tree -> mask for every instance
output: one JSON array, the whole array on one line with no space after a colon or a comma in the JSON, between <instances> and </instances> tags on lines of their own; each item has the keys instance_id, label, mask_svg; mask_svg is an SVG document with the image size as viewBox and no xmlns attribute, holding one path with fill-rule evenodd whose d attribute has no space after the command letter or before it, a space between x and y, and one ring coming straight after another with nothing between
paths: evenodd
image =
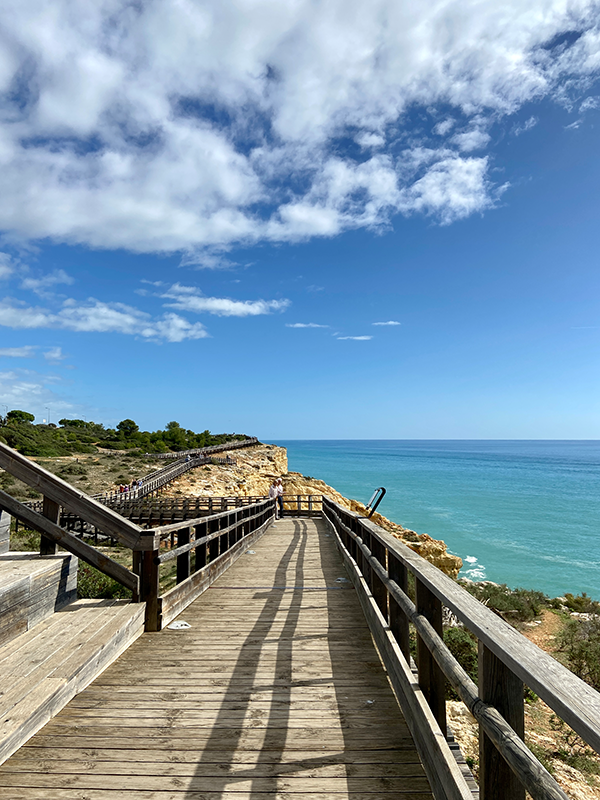
<instances>
[{"instance_id":1,"label":"tree","mask_svg":"<svg viewBox=\"0 0 600 800\"><path fill-rule=\"evenodd\" d=\"M33 414L20 410L11 410L7 415L7 420L11 421L20 422L32 422L35 420L35 416Z\"/></svg>"},{"instance_id":2,"label":"tree","mask_svg":"<svg viewBox=\"0 0 600 800\"><path fill-rule=\"evenodd\" d=\"M117 425L117 430L127 438L129 438L136 434L139 430L138 426L133 420L129 419L125 419Z\"/></svg>"}]
</instances>

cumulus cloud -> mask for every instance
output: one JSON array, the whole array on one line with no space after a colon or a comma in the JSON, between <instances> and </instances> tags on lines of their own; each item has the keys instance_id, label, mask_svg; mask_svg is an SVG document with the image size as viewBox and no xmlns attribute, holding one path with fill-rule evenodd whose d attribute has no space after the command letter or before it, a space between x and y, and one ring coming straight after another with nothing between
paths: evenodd
<instances>
[{"instance_id":1,"label":"cumulus cloud","mask_svg":"<svg viewBox=\"0 0 600 800\"><path fill-rule=\"evenodd\" d=\"M0 164L3 185L0 228L21 241L41 238L102 248L124 248L139 252L183 252L186 263L212 268L230 265L224 253L230 245L334 235L346 229L386 225L394 214L425 213L446 223L493 206L498 191L489 175L490 158L469 159L460 155L489 146L488 133L468 126L502 118L543 97L563 99L597 72L600 36L598 0L484 0L470 5L458 0L390 0L275 3L271 0L132 3L128 0L80 0L75 14L70 0L54 0L51 13L37 0L11 0L4 5L0 37L0 90L4 97L0 122ZM414 122L412 111L429 111L436 122L433 144ZM434 150L425 173L405 169L412 156L428 146ZM579 35L561 42L568 30Z\"/></svg>"},{"instance_id":2,"label":"cumulus cloud","mask_svg":"<svg viewBox=\"0 0 600 800\"><path fill-rule=\"evenodd\" d=\"M192 323L176 314L168 313L159 318L153 319L150 314L122 303L106 303L90 298L84 305L73 299L66 300L59 311L55 312L44 308L27 306L8 299L0 303L0 325L17 329L34 329L39 328L62 329L79 332L117 333L136 336L155 341L179 342L188 339L207 338L209 334L201 323Z\"/></svg>"},{"instance_id":3,"label":"cumulus cloud","mask_svg":"<svg viewBox=\"0 0 600 800\"><path fill-rule=\"evenodd\" d=\"M303 328L327 328L330 326L326 325L313 323L287 323L285 327L302 329Z\"/></svg>"},{"instance_id":4,"label":"cumulus cloud","mask_svg":"<svg viewBox=\"0 0 600 800\"><path fill-rule=\"evenodd\" d=\"M390 320L391 321L380 322L376 322L372 323L372 325L377 326L399 326L402 324L398 321Z\"/></svg>"},{"instance_id":5,"label":"cumulus cloud","mask_svg":"<svg viewBox=\"0 0 600 800\"><path fill-rule=\"evenodd\" d=\"M161 294L161 298L169 300L164 306L196 313L208 313L219 316L228 316L242 317L263 315L278 311L283 311L290 306L290 301L286 299L280 300L235 300L228 298L206 297L195 287L184 286L178 283L171 286L169 290Z\"/></svg>"},{"instance_id":6,"label":"cumulus cloud","mask_svg":"<svg viewBox=\"0 0 600 800\"><path fill-rule=\"evenodd\" d=\"M360 336L337 336L336 338L339 340L365 341L373 339L373 336L367 335L364 335Z\"/></svg>"},{"instance_id":7,"label":"cumulus cloud","mask_svg":"<svg viewBox=\"0 0 600 800\"><path fill-rule=\"evenodd\" d=\"M31 346L24 346L22 347L0 348L0 357L21 358L32 358L35 354L35 347Z\"/></svg>"}]
</instances>

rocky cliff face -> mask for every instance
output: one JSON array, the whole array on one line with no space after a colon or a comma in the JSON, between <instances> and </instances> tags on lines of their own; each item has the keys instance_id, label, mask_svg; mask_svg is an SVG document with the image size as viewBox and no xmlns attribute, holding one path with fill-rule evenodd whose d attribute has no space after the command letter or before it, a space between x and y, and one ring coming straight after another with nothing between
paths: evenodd
<instances>
[{"instance_id":1,"label":"rocky cliff face","mask_svg":"<svg viewBox=\"0 0 600 800\"><path fill-rule=\"evenodd\" d=\"M260 445L255 447L231 452L236 464L231 466L213 465L202 467L187 473L169 487L166 495L207 496L266 496L274 478L282 477L285 494L322 494L357 514L366 515L365 506L357 501L343 497L339 492L321 480L305 476L296 472L288 472L287 450L273 445ZM375 512L372 520L451 577L456 578L462 565L461 559L448 553L446 544L427 535L408 530Z\"/></svg>"}]
</instances>

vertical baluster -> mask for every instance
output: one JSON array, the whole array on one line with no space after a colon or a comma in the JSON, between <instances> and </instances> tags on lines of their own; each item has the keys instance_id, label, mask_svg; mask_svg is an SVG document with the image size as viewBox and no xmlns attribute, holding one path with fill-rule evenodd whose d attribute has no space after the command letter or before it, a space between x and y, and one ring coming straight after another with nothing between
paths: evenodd
<instances>
[{"instance_id":1,"label":"vertical baluster","mask_svg":"<svg viewBox=\"0 0 600 800\"><path fill-rule=\"evenodd\" d=\"M390 594L389 599L390 628L407 662L410 663L409 630L409 623L408 619L392 596ZM408 590L408 570L396 556L388 550L388 572L390 579L394 581L406 594Z\"/></svg>"},{"instance_id":2,"label":"vertical baluster","mask_svg":"<svg viewBox=\"0 0 600 800\"><path fill-rule=\"evenodd\" d=\"M162 625L162 621L159 617L159 566L156 562L159 555L159 550L152 550L144 551L142 556L141 571L141 600L146 602L146 615L145 630L151 632L161 630Z\"/></svg>"},{"instance_id":3,"label":"vertical baluster","mask_svg":"<svg viewBox=\"0 0 600 800\"><path fill-rule=\"evenodd\" d=\"M374 570L371 570L371 591L376 602L384 618L388 621L388 603L386 587ZM387 569L386 560L386 549L384 545L377 540L376 536L371 535L371 551L373 555L385 570Z\"/></svg>"},{"instance_id":4,"label":"vertical baluster","mask_svg":"<svg viewBox=\"0 0 600 800\"><path fill-rule=\"evenodd\" d=\"M177 556L177 571L176 582L178 584L187 579L190 575L191 559L191 553L189 551ZM191 527L177 530L177 546L182 546L190 543L191 533Z\"/></svg>"},{"instance_id":5,"label":"vertical baluster","mask_svg":"<svg viewBox=\"0 0 600 800\"><path fill-rule=\"evenodd\" d=\"M60 517L60 505L44 495L43 500L43 504L42 515L54 523L58 525ZM58 548L56 543L42 534L40 541L40 556L53 555L57 553Z\"/></svg>"},{"instance_id":6,"label":"vertical baluster","mask_svg":"<svg viewBox=\"0 0 600 800\"><path fill-rule=\"evenodd\" d=\"M479 642L478 674L479 678L479 695L483 701L494 706L520 737L524 739L524 714L523 683L514 673L481 642ZM480 727L480 784L481 800L525 800L525 789Z\"/></svg>"},{"instance_id":7,"label":"vertical baluster","mask_svg":"<svg viewBox=\"0 0 600 800\"><path fill-rule=\"evenodd\" d=\"M419 684L443 734L447 733L445 705L445 676L433 658L426 645L417 633L417 653ZM420 580L416 578L416 602L417 612L422 615L428 620L440 637L443 637L442 620L442 606L440 601Z\"/></svg>"}]
</instances>

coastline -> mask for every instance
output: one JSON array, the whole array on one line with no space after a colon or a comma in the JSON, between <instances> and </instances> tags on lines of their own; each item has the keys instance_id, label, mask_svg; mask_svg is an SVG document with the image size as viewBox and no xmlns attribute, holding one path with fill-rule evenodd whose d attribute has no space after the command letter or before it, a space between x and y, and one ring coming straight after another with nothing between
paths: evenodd
<instances>
[{"instance_id":1,"label":"coastline","mask_svg":"<svg viewBox=\"0 0 600 800\"><path fill-rule=\"evenodd\" d=\"M367 515L367 509L361 502L344 496L333 487L319 479L288 470L287 448L269 444L262 444L234 453L235 465L207 465L184 475L167 488L165 496L187 495L192 496L224 495L229 496L266 496L272 480L279 477L283 480L284 494L296 495L301 494L325 495L339 504L360 515ZM451 577L456 579L463 564L462 559L449 553L445 542L434 539L426 533L421 534L403 527L375 511L371 519L376 523Z\"/></svg>"}]
</instances>

